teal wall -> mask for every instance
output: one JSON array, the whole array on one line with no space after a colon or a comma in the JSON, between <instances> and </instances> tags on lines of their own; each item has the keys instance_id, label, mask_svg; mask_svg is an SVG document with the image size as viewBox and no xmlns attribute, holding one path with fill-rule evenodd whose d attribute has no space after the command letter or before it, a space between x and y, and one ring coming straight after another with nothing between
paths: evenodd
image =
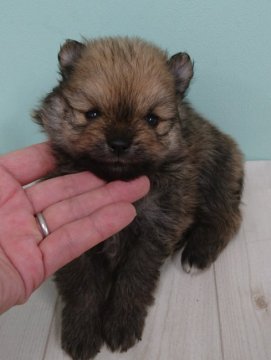
<instances>
[{"instance_id":1,"label":"teal wall","mask_svg":"<svg viewBox=\"0 0 271 360\"><path fill-rule=\"evenodd\" d=\"M237 139L247 159L271 159L271 0L265 0L140 0L75 0L27 0L23 1L1 0L0 7L0 153L40 141L42 137L36 125L31 122L30 112L37 104L40 98L56 84L57 70L57 53L60 45L67 37L80 40L80 36L91 37L107 35L138 35L152 41L165 48L172 54L179 51L188 51L195 62L195 76L188 97L199 111Z\"/></svg>"}]
</instances>

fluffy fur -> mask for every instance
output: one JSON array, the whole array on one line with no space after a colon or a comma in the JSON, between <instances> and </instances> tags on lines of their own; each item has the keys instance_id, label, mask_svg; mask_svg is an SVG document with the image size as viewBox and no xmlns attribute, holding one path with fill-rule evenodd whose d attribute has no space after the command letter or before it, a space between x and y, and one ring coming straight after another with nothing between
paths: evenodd
<instances>
[{"instance_id":1,"label":"fluffy fur","mask_svg":"<svg viewBox=\"0 0 271 360\"><path fill-rule=\"evenodd\" d=\"M193 75L193 65L187 53L179 53L169 58L166 52L149 43L136 38L104 38L81 43L69 40L60 48L59 57L61 79L57 87L48 94L35 114L36 121L43 127L50 139L58 162L58 173L69 173L87 169L106 180L122 179L127 180L145 174L149 176L151 183L150 193L136 204L138 215L132 224L115 236L86 253L56 273L56 281L65 305L62 316L62 346L73 359L82 360L94 358L104 342L113 350L126 351L141 338L148 307L152 304L154 290L158 281L160 268L166 258L182 247L182 263L187 272L193 266L203 269L210 265L237 231L241 220L239 207L242 190L243 176L242 156L234 141L196 113L184 99L185 92Z\"/></svg>"}]
</instances>

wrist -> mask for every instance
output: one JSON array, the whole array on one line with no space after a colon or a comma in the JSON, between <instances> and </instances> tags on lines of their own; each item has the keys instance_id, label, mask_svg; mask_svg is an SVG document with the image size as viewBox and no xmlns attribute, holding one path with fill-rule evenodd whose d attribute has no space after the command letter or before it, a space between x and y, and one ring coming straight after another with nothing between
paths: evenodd
<instances>
[{"instance_id":1,"label":"wrist","mask_svg":"<svg viewBox=\"0 0 271 360\"><path fill-rule=\"evenodd\" d=\"M0 314L6 311L13 306L24 302L21 300L22 292L22 281L19 275L16 270L12 266L0 253Z\"/></svg>"}]
</instances>

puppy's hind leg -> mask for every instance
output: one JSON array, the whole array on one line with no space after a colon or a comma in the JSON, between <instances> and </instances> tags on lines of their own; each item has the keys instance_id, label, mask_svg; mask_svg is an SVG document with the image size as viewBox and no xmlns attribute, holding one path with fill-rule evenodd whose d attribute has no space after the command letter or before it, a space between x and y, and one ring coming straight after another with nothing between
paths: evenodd
<instances>
[{"instance_id":1,"label":"puppy's hind leg","mask_svg":"<svg viewBox=\"0 0 271 360\"><path fill-rule=\"evenodd\" d=\"M241 154L231 139L225 136L220 135L213 144L212 151L206 154L206 158L201 165L198 177L198 195L199 204L195 216L195 220L193 224L185 233L182 240L185 245L182 255L182 262L184 270L190 272L192 266L202 269L206 268L214 261L238 230L241 222L240 204L243 188L243 162Z\"/></svg>"},{"instance_id":2,"label":"puppy's hind leg","mask_svg":"<svg viewBox=\"0 0 271 360\"><path fill-rule=\"evenodd\" d=\"M204 269L211 265L211 263L215 261L219 254L224 248L238 230L241 220L241 216L238 209L234 214L228 214L226 219L221 218L219 221L210 219L209 220L202 219L191 226L184 236L185 245L181 258L183 269L190 274L192 267L196 267L200 269Z\"/></svg>"},{"instance_id":3,"label":"puppy's hind leg","mask_svg":"<svg viewBox=\"0 0 271 360\"><path fill-rule=\"evenodd\" d=\"M242 177L232 183L235 185L230 189L225 187L222 191L211 194L214 196L205 196L200 206L196 215L196 219L192 226L187 230L183 237L184 248L181 259L183 267L186 272L190 272L193 266L203 269L211 265L216 259L220 253L239 229L241 221L241 217L240 204L243 186L243 179Z\"/></svg>"}]
</instances>

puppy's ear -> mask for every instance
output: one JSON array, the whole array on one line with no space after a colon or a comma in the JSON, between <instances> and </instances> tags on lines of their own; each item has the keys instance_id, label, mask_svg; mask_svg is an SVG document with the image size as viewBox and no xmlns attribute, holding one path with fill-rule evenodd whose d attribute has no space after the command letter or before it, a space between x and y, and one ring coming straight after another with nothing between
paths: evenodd
<instances>
[{"instance_id":1,"label":"puppy's ear","mask_svg":"<svg viewBox=\"0 0 271 360\"><path fill-rule=\"evenodd\" d=\"M169 59L168 63L171 71L174 76L176 84L176 88L179 93L183 96L189 85L191 78L192 80L193 74L193 64L188 54L186 53L181 53L181 52L174 55Z\"/></svg>"},{"instance_id":2,"label":"puppy's ear","mask_svg":"<svg viewBox=\"0 0 271 360\"><path fill-rule=\"evenodd\" d=\"M68 39L61 47L58 56L59 66L61 73L65 79L69 75L73 69L74 65L81 55L82 50L85 48L85 45L77 41Z\"/></svg>"}]
</instances>

